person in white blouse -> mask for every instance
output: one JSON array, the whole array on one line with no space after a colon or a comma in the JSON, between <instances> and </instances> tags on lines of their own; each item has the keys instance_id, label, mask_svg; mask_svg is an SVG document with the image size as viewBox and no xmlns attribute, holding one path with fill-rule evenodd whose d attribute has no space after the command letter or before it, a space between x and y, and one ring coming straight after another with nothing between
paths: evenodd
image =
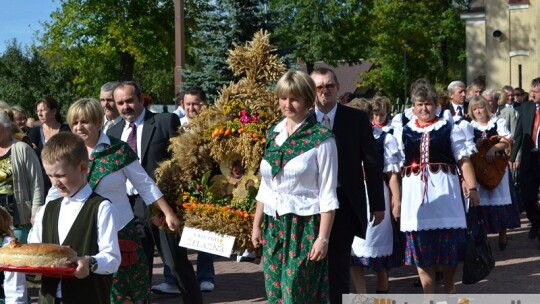
<instances>
[{"instance_id":1,"label":"person in white blouse","mask_svg":"<svg viewBox=\"0 0 540 304\"><path fill-rule=\"evenodd\" d=\"M473 167L469 158L471 151L467 143L467 136L451 117L440 118L436 115L437 97L435 90L431 84L423 83L414 88L411 94L414 117L397 134L398 147L402 153L403 165L401 174L402 178L402 192L400 226L406 237L405 265L416 265L425 294L435 293L435 270L440 267L444 275L444 289L446 293L456 293L454 278L458 262L464 258L467 227L458 171L462 173L471 206L478 205L479 199Z\"/></svg>"},{"instance_id":2,"label":"person in white blouse","mask_svg":"<svg viewBox=\"0 0 540 304\"><path fill-rule=\"evenodd\" d=\"M507 229L520 228L520 221L519 212L517 204L513 204L510 189L510 185L508 177L509 173L508 167L500 183L496 188L489 190L480 183L478 185L478 189L480 197L480 203L475 214L480 219L483 221L488 233L498 233L499 237L498 245L501 251L507 247ZM490 106L486 100L480 96L472 98L469 105L469 116L473 119L471 123L474 129L474 140L479 148L488 139L493 136L499 136L502 138L486 152L486 156L488 159L505 152L512 140L510 131L508 129L506 120L491 114ZM473 224L478 222L476 219L470 220Z\"/></svg>"},{"instance_id":3,"label":"person in white blouse","mask_svg":"<svg viewBox=\"0 0 540 304\"><path fill-rule=\"evenodd\" d=\"M331 131L317 122L316 117L308 111L314 104L316 96L314 82L309 75L300 71L290 71L281 77L276 86L275 95L279 101L279 107L285 117L268 131L266 150L260 168L262 177L260 189L256 197L257 205L253 226L252 241L255 247L263 246L263 264L265 279L266 292L269 303L297 303L309 301L315 303L324 303L328 301L329 291L327 256L329 239L336 209L339 205L336 192L337 182L337 148Z\"/></svg>"},{"instance_id":4,"label":"person in white blouse","mask_svg":"<svg viewBox=\"0 0 540 304\"><path fill-rule=\"evenodd\" d=\"M172 209L164 199L162 193L137 160L137 156L127 144L117 139L109 137L100 131L103 111L97 100L86 98L77 101L71 105L68 111L67 119L73 133L77 135L83 139L90 160L89 171L87 178L92 189L97 193L109 199L118 211L117 231L119 239L134 242L140 245L141 241L135 224L133 211L125 191L126 179L131 182L146 204L152 204L164 211L169 229L174 230L178 225L179 221ZM127 298L134 302L143 301L149 297L151 283L145 254L142 246L138 246L137 254L138 258L137 263L121 267L115 275L111 297L112 303L123 303ZM47 197L47 201L59 196L59 188L53 187Z\"/></svg>"},{"instance_id":5,"label":"person in white blouse","mask_svg":"<svg viewBox=\"0 0 540 304\"><path fill-rule=\"evenodd\" d=\"M76 279L63 279L47 277L42 277L39 303L108 303L112 284L112 274L118 270L121 261L116 222L117 217L116 210L110 201L94 193L86 180L86 175L88 168L88 157L84 143L80 137L68 132L62 132L50 138L43 148L42 155L43 165L48 176L62 197L50 202L37 213L35 222L28 239L29 243L51 243L69 246L77 252L78 256L72 260L76 265L76 269L73 274Z\"/></svg>"}]
</instances>

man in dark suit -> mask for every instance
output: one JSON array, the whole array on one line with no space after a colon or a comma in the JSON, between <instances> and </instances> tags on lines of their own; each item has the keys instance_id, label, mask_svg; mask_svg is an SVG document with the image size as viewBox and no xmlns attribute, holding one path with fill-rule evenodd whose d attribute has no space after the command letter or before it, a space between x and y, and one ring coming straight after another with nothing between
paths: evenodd
<instances>
[{"instance_id":1,"label":"man in dark suit","mask_svg":"<svg viewBox=\"0 0 540 304\"><path fill-rule=\"evenodd\" d=\"M521 193L522 199L525 205L525 210L531 226L528 236L531 239L537 238L540 243L540 207L538 204L538 197L540 182L540 147L539 143L540 107L540 77L532 80L530 92L530 101L523 102L516 124L516 130L514 138L515 143L511 158L512 168L520 168L519 180L521 187ZM521 151L521 161L518 160L518 152Z\"/></svg>"},{"instance_id":2,"label":"man in dark suit","mask_svg":"<svg viewBox=\"0 0 540 304\"><path fill-rule=\"evenodd\" d=\"M170 157L168 149L170 138L176 136L180 122L177 115L170 113L155 114L145 109L142 92L136 83L129 81L118 83L112 94L119 112L125 120L115 125L108 130L107 134L127 142L137 153L142 166L150 177L155 179L154 173L160 162ZM153 262L154 244L154 237L163 260L171 269L181 286L178 286L184 298L184 303L202 303L202 298L193 268L187 257L187 249L178 246L179 240L176 234L166 232L149 226L148 221L149 213L146 205L128 181L127 189L133 208L135 216L141 226L142 239L144 249L147 256L151 274Z\"/></svg>"},{"instance_id":3,"label":"man in dark suit","mask_svg":"<svg viewBox=\"0 0 540 304\"><path fill-rule=\"evenodd\" d=\"M317 120L331 129L335 135L338 152L338 185L337 192L340 205L336 213L329 244L328 258L330 285L330 302L333 304L342 302L342 294L349 294L350 278L351 246L355 235L364 239L368 220L366 196L366 189L364 185L364 171L366 176L366 181L370 210L370 216L376 226L383 220L385 207L383 191L383 177L379 157L377 152L371 124L366 114L355 109L338 104L339 83L335 74L331 69L317 68L310 74L316 85L317 92L316 109Z\"/></svg>"},{"instance_id":4,"label":"man in dark suit","mask_svg":"<svg viewBox=\"0 0 540 304\"><path fill-rule=\"evenodd\" d=\"M447 90L451 101L445 108L444 110L450 110L452 116L460 116L466 119L468 118L467 112L468 110L468 103L466 100L465 84L461 81L452 81L448 86Z\"/></svg>"}]
</instances>

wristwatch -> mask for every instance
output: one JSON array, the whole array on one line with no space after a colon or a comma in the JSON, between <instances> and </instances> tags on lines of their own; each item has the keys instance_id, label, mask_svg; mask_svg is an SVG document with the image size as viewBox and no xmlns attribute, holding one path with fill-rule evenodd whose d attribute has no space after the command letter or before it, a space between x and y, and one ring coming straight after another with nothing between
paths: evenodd
<instances>
[{"instance_id":1,"label":"wristwatch","mask_svg":"<svg viewBox=\"0 0 540 304\"><path fill-rule=\"evenodd\" d=\"M90 271L93 273L97 270L98 266L97 260L93 257L91 257L90 263L89 268L90 266Z\"/></svg>"}]
</instances>

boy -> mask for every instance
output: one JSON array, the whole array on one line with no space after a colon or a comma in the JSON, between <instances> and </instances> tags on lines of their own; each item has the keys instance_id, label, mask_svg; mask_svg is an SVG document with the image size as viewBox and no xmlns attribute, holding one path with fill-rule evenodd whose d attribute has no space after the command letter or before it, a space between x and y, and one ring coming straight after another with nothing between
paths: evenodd
<instances>
[{"instance_id":1,"label":"boy","mask_svg":"<svg viewBox=\"0 0 540 304\"><path fill-rule=\"evenodd\" d=\"M43 277L39 297L39 303L50 304L64 303L69 304L73 303L80 304L110 303L110 294L112 283L112 274L117 271L120 264L121 258L115 226L116 211L110 202L92 191L86 180L86 175L88 167L88 157L87 150L81 138L73 133L63 132L52 136L44 146L41 156L44 168L53 185L57 188L63 198L51 201L39 211L36 216L34 225L29 237L29 243L52 243L70 246L80 255L72 261L77 265L74 274L75 278L57 278Z\"/></svg>"}]
</instances>

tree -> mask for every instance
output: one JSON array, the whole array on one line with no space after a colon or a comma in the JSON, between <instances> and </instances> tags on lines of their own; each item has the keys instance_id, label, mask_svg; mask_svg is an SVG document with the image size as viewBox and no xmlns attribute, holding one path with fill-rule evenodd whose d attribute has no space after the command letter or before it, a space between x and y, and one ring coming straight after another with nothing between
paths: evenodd
<instances>
[{"instance_id":1,"label":"tree","mask_svg":"<svg viewBox=\"0 0 540 304\"><path fill-rule=\"evenodd\" d=\"M235 79L226 62L230 50L234 44L241 44L252 39L254 34L260 29L268 29L272 28L266 1L250 0L218 0L208 2L209 10L205 12L197 22L198 32L192 33L196 40L205 44L191 51L191 60L184 70L184 89L194 85L203 87L211 101L218 97L218 92L222 87Z\"/></svg>"},{"instance_id":2,"label":"tree","mask_svg":"<svg viewBox=\"0 0 540 304\"><path fill-rule=\"evenodd\" d=\"M371 1L347 0L338 1L288 0L270 0L270 7L277 18L276 39L276 43L281 50L292 53L307 64L309 71L315 61L323 61L330 64L335 64L339 61L345 61L351 63L355 63L365 56L365 48L370 37L366 35L367 29L366 25L368 21L367 17L371 6Z\"/></svg>"},{"instance_id":3,"label":"tree","mask_svg":"<svg viewBox=\"0 0 540 304\"><path fill-rule=\"evenodd\" d=\"M409 84L417 78L424 77L441 86L448 84L450 80L461 79L465 66L465 29L464 22L458 17L462 7L450 0L423 1L375 0L373 9L370 13L369 33L370 33L369 58L374 64L374 68L363 76L363 84L372 85L383 90L389 97L401 97L405 95Z\"/></svg>"},{"instance_id":4,"label":"tree","mask_svg":"<svg viewBox=\"0 0 540 304\"><path fill-rule=\"evenodd\" d=\"M44 23L45 32L41 38L43 54L50 59L53 66L74 68L77 72L74 82L79 96L96 94L103 83L113 80L135 80L139 82L147 94L152 95L155 99L171 102L174 89L174 12L173 1L147 0L61 0L61 8L51 14L52 21ZM204 11L205 4L198 1L186 1L186 10L192 11L191 18L198 18L198 13ZM190 28L193 23L189 18L186 22L186 27Z\"/></svg>"},{"instance_id":5,"label":"tree","mask_svg":"<svg viewBox=\"0 0 540 304\"><path fill-rule=\"evenodd\" d=\"M35 48L23 50L16 40L12 40L4 52L0 57L0 99L5 101L12 105L20 105L30 114L35 112L34 104L39 99L46 95L50 95L57 99L61 107L66 111L74 92L71 83L74 75L73 71L57 68L50 67L47 61Z\"/></svg>"}]
</instances>

